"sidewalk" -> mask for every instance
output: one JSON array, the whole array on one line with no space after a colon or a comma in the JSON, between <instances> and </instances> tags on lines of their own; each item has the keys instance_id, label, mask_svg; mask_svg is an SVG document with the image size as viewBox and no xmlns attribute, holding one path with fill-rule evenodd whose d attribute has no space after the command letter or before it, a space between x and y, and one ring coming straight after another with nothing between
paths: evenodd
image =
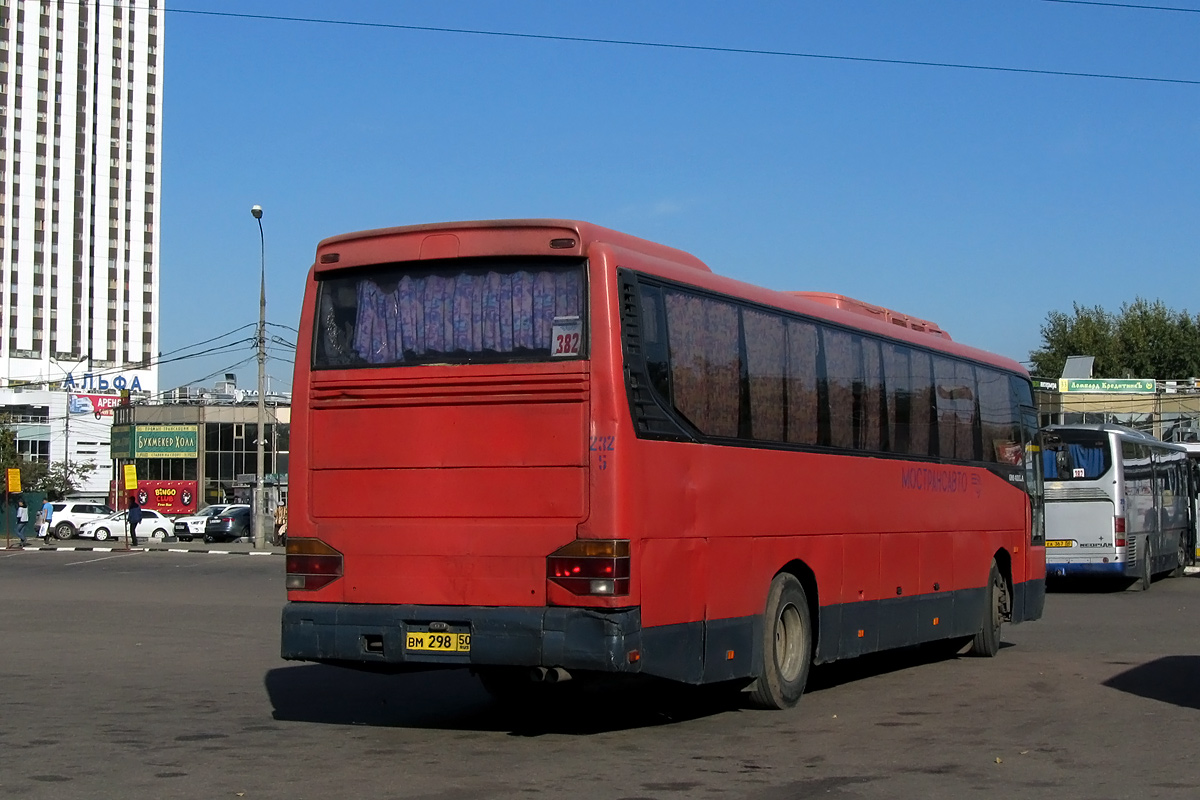
<instances>
[{"instance_id":1,"label":"sidewalk","mask_svg":"<svg viewBox=\"0 0 1200 800\"><path fill-rule=\"evenodd\" d=\"M202 541L181 542L172 536L162 539L146 539L139 537L138 547L128 548L125 537L119 537L101 542L90 539L46 540L30 538L23 549L29 551L89 551L106 552L123 551L127 549L144 552L167 552L190 553L265 555L284 555L285 547L268 545L261 550L254 547L253 543L245 538L232 543L206 543ZM15 537L10 540L10 545L14 547L20 543Z\"/></svg>"}]
</instances>

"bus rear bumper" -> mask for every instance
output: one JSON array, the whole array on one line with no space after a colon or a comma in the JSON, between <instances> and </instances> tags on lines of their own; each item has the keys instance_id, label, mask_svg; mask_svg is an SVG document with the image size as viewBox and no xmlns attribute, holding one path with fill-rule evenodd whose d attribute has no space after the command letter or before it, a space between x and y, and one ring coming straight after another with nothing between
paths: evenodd
<instances>
[{"instance_id":1,"label":"bus rear bumper","mask_svg":"<svg viewBox=\"0 0 1200 800\"><path fill-rule=\"evenodd\" d=\"M1046 563L1046 573L1048 578L1091 577L1125 577L1125 562L1113 562L1079 561L1081 562Z\"/></svg>"},{"instance_id":2,"label":"bus rear bumper","mask_svg":"<svg viewBox=\"0 0 1200 800\"><path fill-rule=\"evenodd\" d=\"M636 673L642 670L637 652L642 648L642 629L639 609L594 609L543 607L516 608L396 605L372 605L288 602L282 613L281 655L284 659L320 662L382 669L444 666L501 665L562 667L568 669ZM416 652L408 647L408 634L433 630L469 634L469 652Z\"/></svg>"}]
</instances>

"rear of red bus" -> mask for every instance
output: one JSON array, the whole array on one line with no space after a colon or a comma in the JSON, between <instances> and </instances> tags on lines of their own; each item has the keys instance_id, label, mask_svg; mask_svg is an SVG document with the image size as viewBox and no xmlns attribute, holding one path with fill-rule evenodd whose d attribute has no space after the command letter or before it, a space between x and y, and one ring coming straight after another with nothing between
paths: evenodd
<instances>
[{"instance_id":1,"label":"rear of red bus","mask_svg":"<svg viewBox=\"0 0 1200 800\"><path fill-rule=\"evenodd\" d=\"M638 671L641 626L630 575L630 545L593 526L589 470L594 408L592 363L619 364L619 344L589 334L613 326L589 323L593 315L608 316L615 302L605 280L589 279L585 226L578 223L516 222L421 226L341 236L321 242L306 290L295 369L287 578L288 602L283 615L283 657L394 671L441 666L548 667L609 672Z\"/></svg>"}]
</instances>

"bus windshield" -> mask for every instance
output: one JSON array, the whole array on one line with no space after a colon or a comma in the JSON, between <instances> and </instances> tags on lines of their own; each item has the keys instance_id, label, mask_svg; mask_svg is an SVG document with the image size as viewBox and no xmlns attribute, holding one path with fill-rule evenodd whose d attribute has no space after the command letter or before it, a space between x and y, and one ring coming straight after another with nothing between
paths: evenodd
<instances>
[{"instance_id":1,"label":"bus windshield","mask_svg":"<svg viewBox=\"0 0 1200 800\"><path fill-rule=\"evenodd\" d=\"M1112 459L1108 437L1105 433L1090 431L1045 431L1043 453L1044 479L1053 481L1094 480L1108 472L1112 464Z\"/></svg>"},{"instance_id":2,"label":"bus windshield","mask_svg":"<svg viewBox=\"0 0 1200 800\"><path fill-rule=\"evenodd\" d=\"M376 367L439 363L505 363L579 359L585 355L584 262L580 260L512 259L455 260L451 262L396 263L346 275L334 274L320 280L312 367L317 368Z\"/></svg>"}]
</instances>

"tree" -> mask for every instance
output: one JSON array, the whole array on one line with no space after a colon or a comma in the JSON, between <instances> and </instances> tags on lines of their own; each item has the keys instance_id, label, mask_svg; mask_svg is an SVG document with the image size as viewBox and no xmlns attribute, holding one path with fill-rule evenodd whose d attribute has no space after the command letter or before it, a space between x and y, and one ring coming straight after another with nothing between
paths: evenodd
<instances>
[{"instance_id":1,"label":"tree","mask_svg":"<svg viewBox=\"0 0 1200 800\"><path fill-rule=\"evenodd\" d=\"M17 450L17 436L7 415L0 415L0 467L6 476L8 468L20 468L22 490L44 492L53 497L62 497L80 487L96 469L94 462L59 462L51 463L23 458Z\"/></svg>"},{"instance_id":2,"label":"tree","mask_svg":"<svg viewBox=\"0 0 1200 800\"><path fill-rule=\"evenodd\" d=\"M1093 374L1099 377L1130 377L1164 379L1200 376L1200 317L1194 318L1185 311L1172 311L1160 299L1151 302L1139 297L1131 303L1124 303L1115 315L1098 306L1088 308L1073 304L1074 316L1058 311L1050 311L1041 329L1043 347L1030 353L1034 375L1046 378L1059 377L1068 355L1094 356Z\"/></svg>"},{"instance_id":3,"label":"tree","mask_svg":"<svg viewBox=\"0 0 1200 800\"><path fill-rule=\"evenodd\" d=\"M1030 353L1034 374L1043 377L1060 377L1068 356L1079 355L1093 356L1095 360L1093 374L1116 377L1121 375L1121 359L1116 340L1116 318L1099 306L1088 308L1075 303L1073 318L1058 310L1048 312L1046 321L1041 328L1043 347Z\"/></svg>"}]
</instances>

